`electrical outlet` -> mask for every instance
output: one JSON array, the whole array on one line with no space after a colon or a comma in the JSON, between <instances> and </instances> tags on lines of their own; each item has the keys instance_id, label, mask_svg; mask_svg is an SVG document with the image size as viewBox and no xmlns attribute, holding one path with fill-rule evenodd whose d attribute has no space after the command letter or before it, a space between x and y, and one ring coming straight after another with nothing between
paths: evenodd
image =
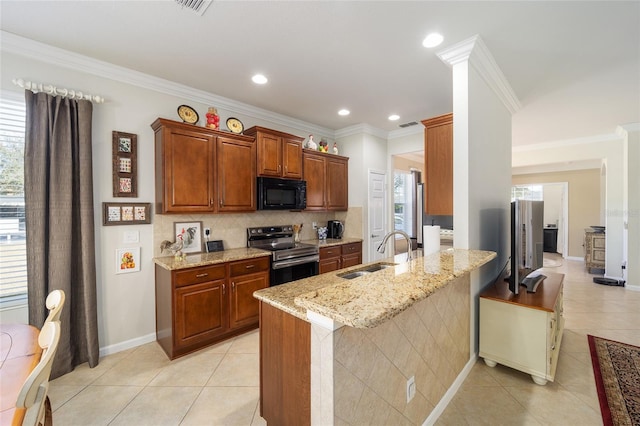
<instances>
[{"instance_id":1,"label":"electrical outlet","mask_svg":"<svg viewBox=\"0 0 640 426\"><path fill-rule=\"evenodd\" d=\"M407 380L406 390L407 402L408 403L413 399L416 393L415 376L413 376Z\"/></svg>"},{"instance_id":2,"label":"electrical outlet","mask_svg":"<svg viewBox=\"0 0 640 426\"><path fill-rule=\"evenodd\" d=\"M312 222L312 227L313 229L317 229L317 222Z\"/></svg>"},{"instance_id":3,"label":"electrical outlet","mask_svg":"<svg viewBox=\"0 0 640 426\"><path fill-rule=\"evenodd\" d=\"M204 228L204 233L206 237L209 237L210 235L210 228Z\"/></svg>"}]
</instances>

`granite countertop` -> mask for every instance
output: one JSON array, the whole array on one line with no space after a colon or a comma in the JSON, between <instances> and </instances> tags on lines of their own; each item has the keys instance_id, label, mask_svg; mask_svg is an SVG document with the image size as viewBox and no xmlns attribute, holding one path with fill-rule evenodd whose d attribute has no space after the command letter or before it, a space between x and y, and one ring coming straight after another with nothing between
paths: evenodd
<instances>
[{"instance_id":1,"label":"granite countertop","mask_svg":"<svg viewBox=\"0 0 640 426\"><path fill-rule=\"evenodd\" d=\"M364 241L360 238L350 238L334 239L328 238L325 240L316 240L318 239L313 240L303 241L306 243L317 244L319 248L334 246L347 244L352 243L360 242Z\"/></svg>"},{"instance_id":2,"label":"granite countertop","mask_svg":"<svg viewBox=\"0 0 640 426\"><path fill-rule=\"evenodd\" d=\"M154 258L154 262L158 265L168 270L176 270L201 266L204 266L227 262L254 258L271 256L271 252L264 250L249 248L236 248L217 252L207 253L199 253L187 255L185 259L181 260L176 260L175 256L158 257Z\"/></svg>"},{"instance_id":3,"label":"granite countertop","mask_svg":"<svg viewBox=\"0 0 640 426\"><path fill-rule=\"evenodd\" d=\"M362 269L367 265L360 265L261 290L254 293L255 297L299 318L306 320L307 309L346 325L358 328L373 328L404 311L415 303L427 297L456 278L481 266L497 256L494 252L475 250L448 249L424 257L420 254L410 262L406 262L406 255L401 255L381 261L387 263L396 263L396 265L364 276L349 280L336 276L343 273Z\"/></svg>"}]
</instances>

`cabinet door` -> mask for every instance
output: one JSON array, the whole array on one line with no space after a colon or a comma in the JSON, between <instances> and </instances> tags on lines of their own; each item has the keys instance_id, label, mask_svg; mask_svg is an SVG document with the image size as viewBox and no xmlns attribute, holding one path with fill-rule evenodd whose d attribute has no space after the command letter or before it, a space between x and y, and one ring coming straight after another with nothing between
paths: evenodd
<instances>
[{"instance_id":1,"label":"cabinet door","mask_svg":"<svg viewBox=\"0 0 640 426\"><path fill-rule=\"evenodd\" d=\"M282 166L281 162L282 154L282 149L281 138L268 134L262 133L258 133L256 142L257 144L257 173L259 176L278 177L282 175Z\"/></svg>"},{"instance_id":2,"label":"cabinet door","mask_svg":"<svg viewBox=\"0 0 640 426\"><path fill-rule=\"evenodd\" d=\"M303 156L304 178L307 183L307 205L306 210L325 210L325 194L326 180L325 159L321 156L305 152Z\"/></svg>"},{"instance_id":3,"label":"cabinet door","mask_svg":"<svg viewBox=\"0 0 640 426\"><path fill-rule=\"evenodd\" d=\"M335 158L328 158L326 168L326 188L327 192L326 201L328 210L348 210L348 164L346 160Z\"/></svg>"},{"instance_id":4,"label":"cabinet door","mask_svg":"<svg viewBox=\"0 0 640 426\"><path fill-rule=\"evenodd\" d=\"M257 324L259 319L259 301L253 297L253 293L258 290L268 287L269 283L269 274L264 272L254 274L244 275L240 277L231 278L230 309L230 328L235 328L255 324Z\"/></svg>"},{"instance_id":5,"label":"cabinet door","mask_svg":"<svg viewBox=\"0 0 640 426\"><path fill-rule=\"evenodd\" d=\"M256 161L255 145L253 141L240 140L224 137L217 137L217 170L218 212L233 212L256 211L256 173L255 169Z\"/></svg>"},{"instance_id":6,"label":"cabinet door","mask_svg":"<svg viewBox=\"0 0 640 426\"><path fill-rule=\"evenodd\" d=\"M212 212L215 208L213 201L215 196L214 187L214 155L215 137L205 133L165 127L156 131L156 200L161 204L162 212Z\"/></svg>"},{"instance_id":7,"label":"cabinet door","mask_svg":"<svg viewBox=\"0 0 640 426\"><path fill-rule=\"evenodd\" d=\"M283 168L282 172L282 176L286 178L297 179L302 179L302 143L297 140L282 138L282 164Z\"/></svg>"},{"instance_id":8,"label":"cabinet door","mask_svg":"<svg viewBox=\"0 0 640 426\"><path fill-rule=\"evenodd\" d=\"M174 290L174 319L175 323L174 346L180 348L203 343L222 334L227 330L226 299L226 287L224 279L212 281L180 287Z\"/></svg>"},{"instance_id":9,"label":"cabinet door","mask_svg":"<svg viewBox=\"0 0 640 426\"><path fill-rule=\"evenodd\" d=\"M341 268L344 268L357 265L362 263L362 243L349 243L341 246L342 259Z\"/></svg>"},{"instance_id":10,"label":"cabinet door","mask_svg":"<svg viewBox=\"0 0 640 426\"><path fill-rule=\"evenodd\" d=\"M341 250L340 246L333 246L329 247L324 247L319 250L319 272L320 274L328 272L335 271L341 268Z\"/></svg>"},{"instance_id":11,"label":"cabinet door","mask_svg":"<svg viewBox=\"0 0 640 426\"><path fill-rule=\"evenodd\" d=\"M452 114L448 114L423 121L425 128L425 189L425 213L432 215L453 215L453 119Z\"/></svg>"}]
</instances>

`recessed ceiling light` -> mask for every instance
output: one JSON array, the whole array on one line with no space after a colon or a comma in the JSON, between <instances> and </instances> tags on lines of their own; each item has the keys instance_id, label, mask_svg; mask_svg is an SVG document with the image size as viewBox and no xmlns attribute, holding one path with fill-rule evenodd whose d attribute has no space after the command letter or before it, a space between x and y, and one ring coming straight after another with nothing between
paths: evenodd
<instances>
[{"instance_id":1,"label":"recessed ceiling light","mask_svg":"<svg viewBox=\"0 0 640 426\"><path fill-rule=\"evenodd\" d=\"M400 116L396 114L393 114L388 117L388 119L391 121L395 121L399 119L400 117Z\"/></svg>"},{"instance_id":2,"label":"recessed ceiling light","mask_svg":"<svg viewBox=\"0 0 640 426\"><path fill-rule=\"evenodd\" d=\"M423 46L427 48L431 48L435 47L439 45L443 42L443 38L444 39L442 35L438 33L430 33L423 41Z\"/></svg>"},{"instance_id":3,"label":"recessed ceiling light","mask_svg":"<svg viewBox=\"0 0 640 426\"><path fill-rule=\"evenodd\" d=\"M342 109L338 111L338 114L342 116L346 116L350 114L350 111L346 109Z\"/></svg>"},{"instance_id":4,"label":"recessed ceiling light","mask_svg":"<svg viewBox=\"0 0 640 426\"><path fill-rule=\"evenodd\" d=\"M265 84L269 81L268 80L264 75L260 74L257 74L252 77L252 81L257 84Z\"/></svg>"}]
</instances>

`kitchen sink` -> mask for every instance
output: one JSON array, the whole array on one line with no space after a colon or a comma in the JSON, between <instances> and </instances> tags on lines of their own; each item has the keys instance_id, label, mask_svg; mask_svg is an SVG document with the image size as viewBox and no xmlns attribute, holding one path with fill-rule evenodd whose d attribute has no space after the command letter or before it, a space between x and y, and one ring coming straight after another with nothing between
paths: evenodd
<instances>
[{"instance_id":1,"label":"kitchen sink","mask_svg":"<svg viewBox=\"0 0 640 426\"><path fill-rule=\"evenodd\" d=\"M347 279L353 279L385 269L396 265L392 263L382 263L382 262L366 266L362 268L352 271L340 274L338 274L339 277Z\"/></svg>"}]
</instances>

